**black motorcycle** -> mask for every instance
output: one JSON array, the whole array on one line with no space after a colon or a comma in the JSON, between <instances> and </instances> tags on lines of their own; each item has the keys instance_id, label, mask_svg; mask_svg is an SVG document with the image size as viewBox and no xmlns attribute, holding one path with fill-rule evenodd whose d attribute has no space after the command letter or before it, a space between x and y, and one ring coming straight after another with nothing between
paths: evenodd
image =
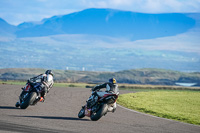
<instances>
[{"instance_id":1,"label":"black motorcycle","mask_svg":"<svg viewBox=\"0 0 200 133\"><path fill-rule=\"evenodd\" d=\"M34 105L38 102L41 101L42 103L43 99L41 99L41 93L43 92L37 89L40 84L39 83L33 84L28 81L26 84L26 85L23 89L22 87L22 91L19 97L20 103L18 101L15 106L18 107L22 108L20 109L25 109L30 105Z\"/></svg>"},{"instance_id":2,"label":"black motorcycle","mask_svg":"<svg viewBox=\"0 0 200 133\"><path fill-rule=\"evenodd\" d=\"M85 117L86 116L91 117L89 118L93 121L96 121L100 119L103 116L107 114L107 112L110 112L110 109L108 108L112 108L114 103L115 103L118 97L118 94L114 94L110 93L111 94L106 94L102 97L98 97L97 102L93 103L95 104L91 106L92 100L93 100L95 99L90 99L89 97L89 99L86 103L86 105L82 107L82 108L78 114L78 117L81 118ZM93 91L92 94L94 93Z\"/></svg>"}]
</instances>

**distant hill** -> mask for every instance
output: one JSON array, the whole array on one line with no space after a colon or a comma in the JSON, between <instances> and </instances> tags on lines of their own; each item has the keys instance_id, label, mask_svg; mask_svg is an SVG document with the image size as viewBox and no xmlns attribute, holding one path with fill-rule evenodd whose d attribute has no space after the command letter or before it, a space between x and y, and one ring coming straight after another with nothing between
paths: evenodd
<instances>
[{"instance_id":1,"label":"distant hill","mask_svg":"<svg viewBox=\"0 0 200 133\"><path fill-rule=\"evenodd\" d=\"M200 39L200 13L168 13L154 14L140 13L110 9L94 9L94 8L68 14L53 16L54 17L44 19L38 22L25 22L15 26L9 24L1 18L0 21L0 68L45 68L68 70L104 71L117 71L140 68L154 68L167 69L188 72L200 71L200 49L199 45Z\"/></svg>"},{"instance_id":2,"label":"distant hill","mask_svg":"<svg viewBox=\"0 0 200 133\"><path fill-rule=\"evenodd\" d=\"M0 19L0 36L6 36L10 37L11 36L16 36L14 35L17 29L17 27L9 24L4 20L1 18Z\"/></svg>"},{"instance_id":3,"label":"distant hill","mask_svg":"<svg viewBox=\"0 0 200 133\"><path fill-rule=\"evenodd\" d=\"M200 85L200 73L186 73L175 71L160 69L134 69L130 70L126 70L117 72L101 72L81 71L72 71L56 70L52 70L54 71L55 79L56 82L76 82L97 83L101 83L106 82L110 78L116 78L118 83L142 84L163 85L175 85L176 82L189 83L196 83L196 85ZM28 68L24 69L20 68L16 69L17 68L12 68L8 69L0 69L0 80L23 80L25 81L30 78L45 72L45 69L33 69Z\"/></svg>"},{"instance_id":4,"label":"distant hill","mask_svg":"<svg viewBox=\"0 0 200 133\"><path fill-rule=\"evenodd\" d=\"M171 36L185 32L191 28L195 26L195 20L187 16L187 14L177 13L150 14L132 12L116 10L112 9L87 9L82 11L60 16L54 16L50 18L44 20L39 23L34 23L28 22L18 25L18 29L16 33L17 37L36 37L53 35L64 34L84 34L101 35L115 37L123 37L132 39L130 40L148 39L167 36Z\"/></svg>"}]
</instances>

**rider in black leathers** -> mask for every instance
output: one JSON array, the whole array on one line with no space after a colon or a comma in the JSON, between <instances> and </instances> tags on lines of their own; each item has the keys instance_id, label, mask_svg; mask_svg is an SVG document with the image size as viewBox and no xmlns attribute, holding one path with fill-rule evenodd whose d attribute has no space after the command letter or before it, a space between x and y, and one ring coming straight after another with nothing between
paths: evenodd
<instances>
[{"instance_id":1,"label":"rider in black leathers","mask_svg":"<svg viewBox=\"0 0 200 133\"><path fill-rule=\"evenodd\" d=\"M49 91L53 86L54 83L53 78L53 74L52 70L48 70L44 73L46 74L41 74L35 77L31 78L30 78L29 82L34 85L34 87L38 88L41 92L42 91L41 97L45 98L44 97Z\"/></svg>"},{"instance_id":2,"label":"rider in black leathers","mask_svg":"<svg viewBox=\"0 0 200 133\"><path fill-rule=\"evenodd\" d=\"M43 101L44 102L46 94L47 93L48 93L51 88L52 88L54 83L53 79L53 75L54 75L52 71L53 70L48 70L43 74L41 74L35 77L29 79L28 81L31 85L31 86L35 88L39 91L41 91L41 94L40 101ZM21 103L20 104L20 99L16 104L16 105L14 106L19 107Z\"/></svg>"},{"instance_id":3,"label":"rider in black leathers","mask_svg":"<svg viewBox=\"0 0 200 133\"><path fill-rule=\"evenodd\" d=\"M92 107L97 101L98 100L98 96L101 97L102 97L106 94L111 94L109 93L116 94L118 95L119 93L119 91L117 83L115 78L112 78L108 80L110 81L96 86L93 88L92 87L92 91L101 90L99 89L106 88L106 91L101 91L97 92L99 91L93 93L88 100L88 104L87 102L88 107ZM113 113L116 109L116 101L113 105L113 109L112 111Z\"/></svg>"}]
</instances>

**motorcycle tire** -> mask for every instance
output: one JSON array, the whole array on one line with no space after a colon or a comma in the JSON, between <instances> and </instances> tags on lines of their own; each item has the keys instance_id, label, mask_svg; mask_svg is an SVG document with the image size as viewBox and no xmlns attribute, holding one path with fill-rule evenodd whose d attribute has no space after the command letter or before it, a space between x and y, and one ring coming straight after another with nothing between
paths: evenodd
<instances>
[{"instance_id":1,"label":"motorcycle tire","mask_svg":"<svg viewBox=\"0 0 200 133\"><path fill-rule=\"evenodd\" d=\"M102 104L100 108L96 113L92 113L91 117L89 118L93 121L96 121L100 119L102 116L106 114L108 109L108 105L107 104L103 104L103 106Z\"/></svg>"},{"instance_id":2,"label":"motorcycle tire","mask_svg":"<svg viewBox=\"0 0 200 133\"><path fill-rule=\"evenodd\" d=\"M20 105L20 103L18 101L15 105L16 108L17 106L17 109Z\"/></svg>"},{"instance_id":3,"label":"motorcycle tire","mask_svg":"<svg viewBox=\"0 0 200 133\"><path fill-rule=\"evenodd\" d=\"M21 109L25 109L31 104L34 102L37 96L37 93L36 92L32 92L24 101L24 102L21 103L20 106Z\"/></svg>"},{"instance_id":4,"label":"motorcycle tire","mask_svg":"<svg viewBox=\"0 0 200 133\"><path fill-rule=\"evenodd\" d=\"M79 111L78 116L79 118L83 118L85 115L85 109L83 108Z\"/></svg>"}]
</instances>

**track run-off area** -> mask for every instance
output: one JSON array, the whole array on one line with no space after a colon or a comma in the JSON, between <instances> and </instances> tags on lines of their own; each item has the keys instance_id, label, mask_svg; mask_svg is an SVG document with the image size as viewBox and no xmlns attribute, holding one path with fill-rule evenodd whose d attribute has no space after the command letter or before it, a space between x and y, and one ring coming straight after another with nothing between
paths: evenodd
<instances>
[{"instance_id":1,"label":"track run-off area","mask_svg":"<svg viewBox=\"0 0 200 133\"><path fill-rule=\"evenodd\" d=\"M20 85L16 85L0 84L0 133L12 133L16 132L33 133L39 132L46 133L98 133L102 132L105 133L200 133L200 126L189 124L171 120L160 118L130 110L120 106L118 106L116 112L114 113L109 112L98 121L92 121L87 117L82 118L84 119L79 119L77 115L81 108L85 103L91 93L89 88L77 88L57 87L53 87L47 95L44 103L39 102L36 106L30 106L25 110L15 107L15 104L18 100L18 96L20 95L22 86ZM120 94L132 92L130 91L120 90Z\"/></svg>"}]
</instances>

